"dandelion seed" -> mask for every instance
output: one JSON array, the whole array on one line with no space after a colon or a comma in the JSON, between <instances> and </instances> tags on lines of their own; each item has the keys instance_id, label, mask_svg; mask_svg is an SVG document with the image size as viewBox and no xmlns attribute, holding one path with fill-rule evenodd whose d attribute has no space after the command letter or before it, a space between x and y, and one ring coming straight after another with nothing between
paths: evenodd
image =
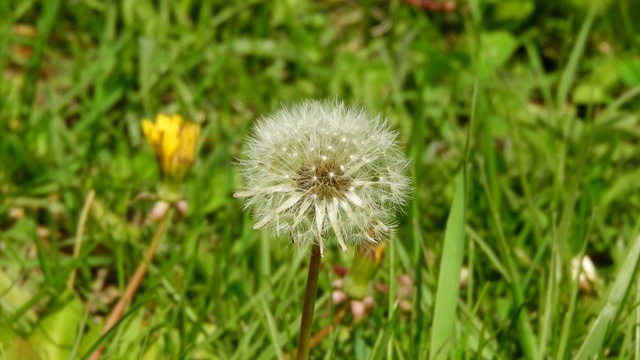
<instances>
[{"instance_id":1,"label":"dandelion seed","mask_svg":"<svg viewBox=\"0 0 640 360\"><path fill-rule=\"evenodd\" d=\"M340 102L328 102L308 101L293 107L284 108L261 120L256 124L244 152L246 158L238 163L245 181L245 187L234 195L243 199L244 208L251 210L256 221L254 228L263 228L272 236L288 236L296 244L306 247L312 244L322 245L333 240L345 252L349 246L358 246L387 239L393 228L395 211L407 202L411 189L410 181L405 172L409 162L397 145L396 132L391 131L380 116L371 118L361 109L347 106ZM287 149L297 155L292 157L282 149Z\"/></svg>"}]
</instances>

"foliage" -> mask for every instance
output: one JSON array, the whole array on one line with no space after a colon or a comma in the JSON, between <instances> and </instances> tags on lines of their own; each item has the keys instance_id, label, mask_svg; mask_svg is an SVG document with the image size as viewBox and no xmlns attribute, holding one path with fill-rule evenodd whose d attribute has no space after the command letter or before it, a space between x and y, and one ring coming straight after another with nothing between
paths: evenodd
<instances>
[{"instance_id":1,"label":"foliage","mask_svg":"<svg viewBox=\"0 0 640 360\"><path fill-rule=\"evenodd\" d=\"M415 6L430 1L280 1L21 0L0 2L0 128L0 357L19 353L30 359L52 355L81 359L102 343L108 344L103 359L147 358L276 359L295 349L307 256L260 236L231 194L243 185L233 165L255 118L304 99L340 98L386 116L412 159L413 196L377 277L388 291L373 294L376 305L359 324L345 319L313 350L311 357L424 359L444 337L433 328L435 301L457 303L454 314L439 315L454 335L443 349L453 358L507 359L525 357L563 359L594 352L610 358L631 358L640 340L636 338L638 290L633 286L637 263L639 160L640 28L639 0L601 2L592 10L590 1L491 0L458 0L453 11ZM144 221L153 204L136 196L143 191L154 191L159 178L153 151L145 142L140 123L160 112L177 113L202 125L196 162L185 188L189 214L172 225L145 280L119 326L101 338L101 323L143 255L154 227ZM315 331L331 323L336 308L331 305L332 264L349 264L353 254L327 249L320 278ZM571 271L572 259L588 256L596 265L600 281L581 285ZM463 234L462 279L454 271L459 250L442 252ZM85 223L81 214L88 193L96 193ZM466 168L465 190L456 189L455 174ZM407 275L414 281L406 292L398 276ZM464 229L445 229L463 222L448 211L464 215ZM602 343L582 345L590 337ZM77 242L83 243L76 256L73 249ZM460 291L439 291L448 285ZM76 282L67 284L73 270Z\"/></svg>"}]
</instances>

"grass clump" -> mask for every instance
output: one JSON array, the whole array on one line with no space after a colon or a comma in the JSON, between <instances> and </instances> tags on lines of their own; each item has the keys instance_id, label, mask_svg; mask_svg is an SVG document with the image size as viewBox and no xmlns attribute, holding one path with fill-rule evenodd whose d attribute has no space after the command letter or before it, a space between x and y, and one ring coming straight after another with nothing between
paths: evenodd
<instances>
[{"instance_id":1,"label":"grass clump","mask_svg":"<svg viewBox=\"0 0 640 360\"><path fill-rule=\"evenodd\" d=\"M242 184L233 167L255 118L304 99L339 98L385 116L411 159L410 171L415 190L371 286L373 305L358 322L332 302L332 284L354 255L327 248L319 274L316 318L311 334L330 329L311 351L311 358L409 358L439 357L500 359L592 357L631 358L637 355L637 243L640 210L637 134L639 119L640 70L637 19L640 6L633 1L610 1L591 10L588 2L503 1L499 2L453 2L453 8L428 1L311 2L133 1L19 1L0 3L1 18L0 151L0 355L9 358L18 347L37 357L86 358L103 343L106 357L257 359L283 358L295 350L307 256L281 246L251 229L254 221L245 216L233 194ZM145 143L140 121L158 113L179 114L202 125L193 168L183 183L188 212L173 221L142 284L120 322L106 335L99 334L105 319L144 255L156 226L145 221L155 205L139 193L155 190L159 177L153 151ZM571 263L587 257L594 263L598 281L581 283L579 274L571 273ZM61 342L43 342L43 334L63 334Z\"/></svg>"}]
</instances>

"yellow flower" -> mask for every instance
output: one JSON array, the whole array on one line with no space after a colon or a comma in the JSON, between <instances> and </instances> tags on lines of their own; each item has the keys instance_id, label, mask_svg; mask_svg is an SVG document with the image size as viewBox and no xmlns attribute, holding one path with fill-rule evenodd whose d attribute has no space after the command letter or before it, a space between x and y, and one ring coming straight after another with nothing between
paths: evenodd
<instances>
[{"instance_id":1,"label":"yellow flower","mask_svg":"<svg viewBox=\"0 0 640 360\"><path fill-rule=\"evenodd\" d=\"M162 187L168 187L174 190L180 186L184 178L194 162L195 156L195 150L200 131L200 125L186 121L179 115L174 115L170 116L163 114L158 114L154 123L150 120L146 119L142 121L142 128L144 135L153 148L159 165L161 170L163 182Z\"/></svg>"}]
</instances>

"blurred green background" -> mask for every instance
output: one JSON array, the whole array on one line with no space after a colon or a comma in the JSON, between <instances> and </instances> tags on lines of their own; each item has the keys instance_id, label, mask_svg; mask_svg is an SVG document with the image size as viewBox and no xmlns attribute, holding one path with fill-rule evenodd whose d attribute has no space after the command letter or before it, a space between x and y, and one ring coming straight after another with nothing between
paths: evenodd
<instances>
[{"instance_id":1,"label":"blurred green background","mask_svg":"<svg viewBox=\"0 0 640 360\"><path fill-rule=\"evenodd\" d=\"M338 1L284 0L280 1L12 0L0 4L0 359L83 359L100 344L107 344L103 359L280 359L295 348L305 280L306 254L255 232L231 193L242 184L233 166L252 122L284 105L310 98L339 98L387 117L412 161L413 201L399 218L398 234L389 246L372 294L376 306L357 325L344 318L312 352L312 359L422 359L435 352L444 358L491 359L539 358L570 359L587 353L609 358L638 359L639 292L633 281L637 268L635 240L639 233L640 137L640 1L636 0ZM154 201L137 199L140 192L154 192L159 176L153 152L141 134L140 122L160 112L178 113L203 125L197 160L185 187L189 215L173 221L155 260L120 325L105 337L99 335L103 320L143 256L154 227L143 222ZM437 280L449 260L443 254L445 231L455 189L454 176L463 167L467 169L462 211L449 226L458 228L464 277L449 273ZM330 249L323 260L314 333L330 323L335 310L330 300L335 265L348 266L352 255ZM454 328L443 353L432 348L439 329L433 325L436 298L458 305L445 321ZM582 255L592 260L598 275L591 281L575 281L570 264ZM96 196L85 223L80 216L87 194L93 190ZM80 254L72 256L79 225L84 224ZM437 286L461 289L447 299ZM66 284L73 270L78 271L73 287ZM400 285L399 275L409 276L410 286Z\"/></svg>"}]
</instances>

